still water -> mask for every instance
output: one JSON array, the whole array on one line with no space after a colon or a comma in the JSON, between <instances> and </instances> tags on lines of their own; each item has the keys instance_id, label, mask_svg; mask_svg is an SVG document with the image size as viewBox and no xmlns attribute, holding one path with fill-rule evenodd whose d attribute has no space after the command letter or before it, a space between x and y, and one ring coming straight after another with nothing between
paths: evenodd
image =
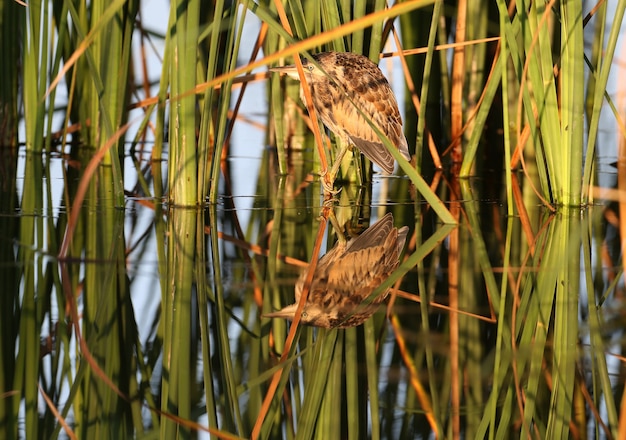
<instances>
[{"instance_id":1,"label":"still water","mask_svg":"<svg viewBox=\"0 0 626 440\"><path fill-rule=\"evenodd\" d=\"M154 436L169 438L174 432L279 438L316 435L325 438L421 438L507 436L550 438L565 427L574 435L609 439L616 433L623 380L621 357L624 324L619 209L608 203L554 213L536 204L514 199L512 215L507 200L493 197L494 181L487 178L458 182L441 175L424 177L437 194L456 194L443 206L427 204L405 177L374 175L371 184L346 184L330 205L345 237L357 237L389 211L396 226L410 228L398 267L377 282L379 295L392 288L387 300L366 324L346 329L320 329L262 316L294 302L296 281L308 264L337 244L337 232L319 216L326 212L318 177L308 173L316 167L312 150L291 153L291 173L277 176L274 150L264 148L260 157L234 156L229 159L218 204L190 210L169 207L153 198L154 176L166 168L151 162L149 145L144 152L125 155L125 203L118 207L110 190L98 184L109 179L110 170L101 165L80 207L73 205L88 155L79 149L41 156L4 157L5 163L17 160L17 175L4 174L1 199L0 278L2 282L2 424L10 435L89 438L96 432L116 438ZM459 224L446 224L440 213L444 208Z\"/></svg>"}]
</instances>

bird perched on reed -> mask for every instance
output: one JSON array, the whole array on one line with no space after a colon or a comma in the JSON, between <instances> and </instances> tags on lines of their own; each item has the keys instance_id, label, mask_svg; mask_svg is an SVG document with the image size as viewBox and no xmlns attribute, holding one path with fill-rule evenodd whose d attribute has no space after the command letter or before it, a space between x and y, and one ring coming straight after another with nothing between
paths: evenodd
<instances>
[{"instance_id":1,"label":"bird perched on reed","mask_svg":"<svg viewBox=\"0 0 626 440\"><path fill-rule=\"evenodd\" d=\"M378 308L388 295L389 289L379 295L368 305L361 304L375 289L382 284L399 265L399 257L407 237L408 227L394 228L392 214L388 213L359 236L348 241L342 239L318 261L313 277L308 296L301 315L301 323L326 328L343 328L357 326L366 321ZM275 312L264 315L264 317L293 319L304 287L307 271L303 271L295 286L295 303Z\"/></svg>"},{"instance_id":2,"label":"bird perched on reed","mask_svg":"<svg viewBox=\"0 0 626 440\"><path fill-rule=\"evenodd\" d=\"M328 129L341 139L342 147L331 169L328 179L332 186L343 157L350 146L354 144L369 160L378 165L387 175L394 171L394 158L370 124L367 119L384 134L406 160L411 160L406 139L402 130L402 121L395 97L387 80L377 65L361 54L337 52L325 52L313 55L314 62L302 59L307 84L310 90L316 113ZM284 73L296 80L300 79L295 65L271 68L272 71ZM304 92L301 87L300 96L305 103Z\"/></svg>"}]
</instances>

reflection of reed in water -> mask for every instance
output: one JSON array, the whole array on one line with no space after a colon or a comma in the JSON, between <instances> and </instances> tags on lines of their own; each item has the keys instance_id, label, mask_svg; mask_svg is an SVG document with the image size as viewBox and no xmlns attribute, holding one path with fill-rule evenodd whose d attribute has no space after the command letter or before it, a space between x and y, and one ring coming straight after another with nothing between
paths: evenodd
<instances>
[{"instance_id":1,"label":"reflection of reed in water","mask_svg":"<svg viewBox=\"0 0 626 440\"><path fill-rule=\"evenodd\" d=\"M302 312L301 323L326 328L342 328L360 325L373 314L388 295L389 289L377 296L370 304L361 306L362 302L398 267L400 255L407 237L408 227L398 229L393 227L393 214L389 213L359 236L348 241L341 240L318 261L305 306ZM285 307L279 311L267 314L264 316L293 319L304 285L307 271L300 275L295 287L295 303Z\"/></svg>"}]
</instances>

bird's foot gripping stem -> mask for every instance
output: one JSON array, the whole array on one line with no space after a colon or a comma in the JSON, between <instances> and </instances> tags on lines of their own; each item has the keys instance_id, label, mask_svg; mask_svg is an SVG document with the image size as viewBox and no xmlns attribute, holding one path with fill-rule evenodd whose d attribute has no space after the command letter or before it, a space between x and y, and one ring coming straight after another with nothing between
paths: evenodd
<instances>
[{"instance_id":1,"label":"bird's foot gripping stem","mask_svg":"<svg viewBox=\"0 0 626 440\"><path fill-rule=\"evenodd\" d=\"M336 217L334 211L335 204L339 201L334 198L329 198L323 202L320 218L329 221L333 228L336 234L339 242L346 244L347 240L344 234L344 227L340 223Z\"/></svg>"},{"instance_id":2,"label":"bird's foot gripping stem","mask_svg":"<svg viewBox=\"0 0 626 440\"><path fill-rule=\"evenodd\" d=\"M321 184L323 188L325 196L329 195L331 200L334 195L338 194L341 190L341 188L337 189L334 188L334 182L336 175L331 171L325 170L320 172Z\"/></svg>"}]
</instances>

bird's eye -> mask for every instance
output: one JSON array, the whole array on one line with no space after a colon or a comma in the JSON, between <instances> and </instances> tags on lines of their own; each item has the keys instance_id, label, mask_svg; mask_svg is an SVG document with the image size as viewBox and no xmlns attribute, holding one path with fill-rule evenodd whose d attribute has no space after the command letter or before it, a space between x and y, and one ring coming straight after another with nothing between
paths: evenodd
<instances>
[{"instance_id":1,"label":"bird's eye","mask_svg":"<svg viewBox=\"0 0 626 440\"><path fill-rule=\"evenodd\" d=\"M301 314L302 319L303 318L306 318L307 317L307 313L303 311Z\"/></svg>"},{"instance_id":2,"label":"bird's eye","mask_svg":"<svg viewBox=\"0 0 626 440\"><path fill-rule=\"evenodd\" d=\"M307 65L306 67L309 71L313 71L314 67L313 65Z\"/></svg>"}]
</instances>

